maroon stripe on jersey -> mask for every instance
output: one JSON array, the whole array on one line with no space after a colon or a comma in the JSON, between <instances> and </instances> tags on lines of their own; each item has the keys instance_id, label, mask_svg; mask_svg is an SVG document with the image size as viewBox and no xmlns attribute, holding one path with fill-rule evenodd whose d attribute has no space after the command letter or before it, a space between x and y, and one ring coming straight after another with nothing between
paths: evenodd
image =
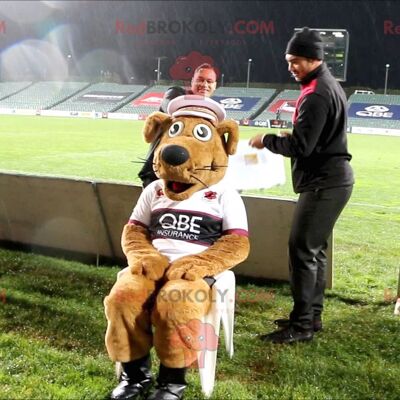
<instances>
[{"instance_id":1,"label":"maroon stripe on jersey","mask_svg":"<svg viewBox=\"0 0 400 400\"><path fill-rule=\"evenodd\" d=\"M140 221L132 219L129 219L128 224L137 225L141 226L145 228L147 228L149 227Z\"/></svg>"},{"instance_id":2,"label":"maroon stripe on jersey","mask_svg":"<svg viewBox=\"0 0 400 400\"><path fill-rule=\"evenodd\" d=\"M242 236L248 237L249 235L247 230L241 229L230 229L223 232L223 235L232 234L236 234Z\"/></svg>"}]
</instances>

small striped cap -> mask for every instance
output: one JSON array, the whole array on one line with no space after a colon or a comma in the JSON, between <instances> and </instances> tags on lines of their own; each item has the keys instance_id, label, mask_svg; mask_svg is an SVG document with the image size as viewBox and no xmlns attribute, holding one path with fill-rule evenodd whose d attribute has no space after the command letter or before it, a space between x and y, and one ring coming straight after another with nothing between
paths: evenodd
<instances>
[{"instance_id":1,"label":"small striped cap","mask_svg":"<svg viewBox=\"0 0 400 400\"><path fill-rule=\"evenodd\" d=\"M214 123L218 123L225 119L226 115L225 109L217 102L208 97L197 95L185 95L183 96L179 96L169 102L167 109L167 113L173 117L184 116L193 116L207 119Z\"/></svg>"}]
</instances>

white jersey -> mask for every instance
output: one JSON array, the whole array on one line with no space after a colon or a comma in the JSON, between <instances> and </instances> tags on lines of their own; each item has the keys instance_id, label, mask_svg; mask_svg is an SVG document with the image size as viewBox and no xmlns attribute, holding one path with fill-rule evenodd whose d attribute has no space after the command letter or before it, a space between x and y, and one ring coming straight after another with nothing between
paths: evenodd
<instances>
[{"instance_id":1,"label":"white jersey","mask_svg":"<svg viewBox=\"0 0 400 400\"><path fill-rule=\"evenodd\" d=\"M216 184L194 193L189 199L181 201L174 201L165 196L163 181L159 180L153 182L144 189L131 215L129 223L142 225L149 230L152 243L158 250L172 261L183 256L199 253L211 245L223 235L231 233L247 236L248 232L247 216L243 201L236 190L227 186L223 180Z\"/></svg>"}]
</instances>

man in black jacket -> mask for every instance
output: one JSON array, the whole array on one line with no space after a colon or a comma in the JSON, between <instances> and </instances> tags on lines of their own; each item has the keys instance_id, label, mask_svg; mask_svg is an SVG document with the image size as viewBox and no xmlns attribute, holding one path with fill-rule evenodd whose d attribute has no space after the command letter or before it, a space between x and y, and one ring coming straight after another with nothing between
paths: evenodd
<instances>
[{"instance_id":1,"label":"man in black jacket","mask_svg":"<svg viewBox=\"0 0 400 400\"><path fill-rule=\"evenodd\" d=\"M176 97L187 94L198 94L207 97L211 97L215 90L217 77L214 67L209 64L204 63L197 67L191 81L191 86L189 90L185 90L184 88L177 86L171 87L165 92L159 111L166 113L169 102ZM145 163L138 175L142 182L144 188L153 181L158 179L153 170L153 163L154 151L160 140L155 140L151 145L148 154L147 154Z\"/></svg>"},{"instance_id":2,"label":"man in black jacket","mask_svg":"<svg viewBox=\"0 0 400 400\"><path fill-rule=\"evenodd\" d=\"M300 31L296 32L287 45L286 54L288 69L297 82L301 84L301 92L296 104L293 120L293 131L291 135L277 136L272 134L258 135L250 139L249 145L258 148L266 147L271 151L291 158L293 189L299 195L293 219L289 241L289 263L291 290L294 303L289 319L279 319L274 322L281 329L262 336L261 339L275 343L287 343L312 340L314 333L322 329L321 315L323 306L327 260L326 255L327 241L340 214L350 198L354 181L352 169L349 163L351 156L347 148L346 128L347 120L347 101L344 91L331 74L323 60L324 56L322 39L317 31L304 28Z\"/></svg>"}]
</instances>

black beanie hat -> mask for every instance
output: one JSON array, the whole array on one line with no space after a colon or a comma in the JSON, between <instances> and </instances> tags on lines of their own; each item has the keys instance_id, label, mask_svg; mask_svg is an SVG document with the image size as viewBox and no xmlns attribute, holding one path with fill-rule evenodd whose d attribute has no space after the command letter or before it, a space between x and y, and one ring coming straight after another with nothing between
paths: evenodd
<instances>
[{"instance_id":1,"label":"black beanie hat","mask_svg":"<svg viewBox=\"0 0 400 400\"><path fill-rule=\"evenodd\" d=\"M324 58L323 44L322 39L318 31L312 30L305 26L302 30L296 32L289 41L285 53L297 56L313 59L323 60Z\"/></svg>"}]
</instances>

